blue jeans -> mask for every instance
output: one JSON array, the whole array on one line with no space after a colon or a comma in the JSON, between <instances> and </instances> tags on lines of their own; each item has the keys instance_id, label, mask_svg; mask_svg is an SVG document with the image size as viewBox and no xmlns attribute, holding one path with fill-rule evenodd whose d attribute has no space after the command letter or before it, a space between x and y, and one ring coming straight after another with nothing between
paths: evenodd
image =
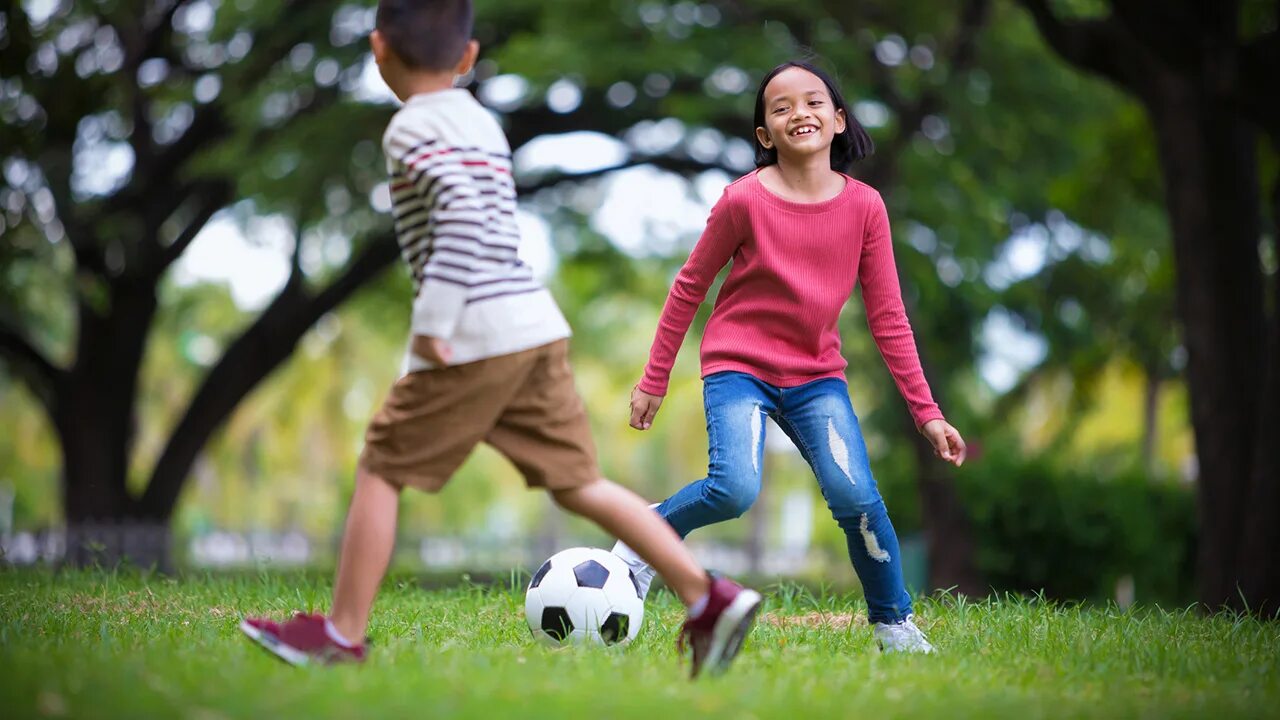
<instances>
[{"instance_id":1,"label":"blue jeans","mask_svg":"<svg viewBox=\"0 0 1280 720\"><path fill-rule=\"evenodd\" d=\"M859 423L851 406L846 383L838 379L823 379L792 388L779 388L740 372L720 372L704 378L704 395L709 443L709 476L686 486L656 508L682 538L697 528L741 516L754 502L761 488L766 415L774 420L796 445L814 472L829 509L846 536L850 559L864 589L870 622L899 622L912 612L911 599L904 586L898 540L873 477Z\"/></svg>"}]
</instances>

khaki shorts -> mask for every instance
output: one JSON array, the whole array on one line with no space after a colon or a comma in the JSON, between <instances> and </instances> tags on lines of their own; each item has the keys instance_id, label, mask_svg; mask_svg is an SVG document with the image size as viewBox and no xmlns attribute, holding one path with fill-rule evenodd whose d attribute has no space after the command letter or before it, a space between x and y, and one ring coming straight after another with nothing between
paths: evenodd
<instances>
[{"instance_id":1,"label":"khaki shorts","mask_svg":"<svg viewBox=\"0 0 1280 720\"><path fill-rule=\"evenodd\" d=\"M537 348L460 365L411 373L397 381L366 431L365 446L360 459L361 466L397 486L407 486L429 492L439 491L479 442L487 442L513 462L530 486L554 490L575 488L599 480L596 452L585 408L575 388L568 357L568 340L561 340Z\"/></svg>"}]
</instances>

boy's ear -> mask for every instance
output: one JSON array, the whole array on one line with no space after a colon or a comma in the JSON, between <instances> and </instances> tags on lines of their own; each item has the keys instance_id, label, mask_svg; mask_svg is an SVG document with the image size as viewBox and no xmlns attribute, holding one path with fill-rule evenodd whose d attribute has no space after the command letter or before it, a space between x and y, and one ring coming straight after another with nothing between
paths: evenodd
<instances>
[{"instance_id":1,"label":"boy's ear","mask_svg":"<svg viewBox=\"0 0 1280 720\"><path fill-rule=\"evenodd\" d=\"M386 61L389 50L388 44L385 39L376 28L369 34L369 39L372 53L378 65L383 65Z\"/></svg>"},{"instance_id":2,"label":"boy's ear","mask_svg":"<svg viewBox=\"0 0 1280 720\"><path fill-rule=\"evenodd\" d=\"M466 74L471 71L475 64L478 57L479 49L479 42L473 39L468 42L458 63L454 69L454 76L461 76Z\"/></svg>"}]
</instances>

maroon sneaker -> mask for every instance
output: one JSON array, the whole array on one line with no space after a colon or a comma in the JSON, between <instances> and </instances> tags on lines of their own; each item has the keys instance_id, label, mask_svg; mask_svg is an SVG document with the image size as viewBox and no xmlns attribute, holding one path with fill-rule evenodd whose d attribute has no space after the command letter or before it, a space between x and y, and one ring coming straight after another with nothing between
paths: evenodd
<instances>
[{"instance_id":1,"label":"maroon sneaker","mask_svg":"<svg viewBox=\"0 0 1280 720\"><path fill-rule=\"evenodd\" d=\"M365 657L364 645L352 646L342 645L332 639L326 630L325 616L318 614L308 614L299 612L290 620L281 624L265 618L247 618L241 622L240 629L248 637L284 661L296 666L302 666L317 662L324 664L344 662L362 662Z\"/></svg>"},{"instance_id":2,"label":"maroon sneaker","mask_svg":"<svg viewBox=\"0 0 1280 720\"><path fill-rule=\"evenodd\" d=\"M683 655L687 645L692 647L691 677L696 678L704 667L711 673L717 674L726 670L738 653L747 634L751 628L762 601L761 595L726 578L713 577L705 606L697 616L690 615L684 623L678 641L678 649Z\"/></svg>"}]
</instances>

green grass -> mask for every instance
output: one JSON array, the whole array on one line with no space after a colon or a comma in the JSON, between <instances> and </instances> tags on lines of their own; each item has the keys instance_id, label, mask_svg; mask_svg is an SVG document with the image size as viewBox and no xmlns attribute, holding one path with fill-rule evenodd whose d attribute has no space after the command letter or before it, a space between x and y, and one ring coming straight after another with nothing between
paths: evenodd
<instances>
[{"instance_id":1,"label":"green grass","mask_svg":"<svg viewBox=\"0 0 1280 720\"><path fill-rule=\"evenodd\" d=\"M0 575L0 717L322 718L406 717L635 718L658 720L708 716L740 718L891 717L1255 717L1280 714L1280 625L1235 616L1071 606L1019 598L972 603L945 598L919 602L917 617L941 652L938 656L883 656L875 649L869 628L856 621L845 628L761 623L728 675L690 683L672 647L681 609L665 591L651 599L641 638L623 651L583 648L554 652L533 643L523 621L521 588L466 585L429 591L408 580L388 583L375 611L372 659L363 666L297 669L286 666L244 640L235 627L243 613L281 613L327 605L327 580L293 575L161 577L132 573L2 571ZM768 589L767 610L774 618L797 618L813 612L864 614L861 599L781 585Z\"/></svg>"}]
</instances>

